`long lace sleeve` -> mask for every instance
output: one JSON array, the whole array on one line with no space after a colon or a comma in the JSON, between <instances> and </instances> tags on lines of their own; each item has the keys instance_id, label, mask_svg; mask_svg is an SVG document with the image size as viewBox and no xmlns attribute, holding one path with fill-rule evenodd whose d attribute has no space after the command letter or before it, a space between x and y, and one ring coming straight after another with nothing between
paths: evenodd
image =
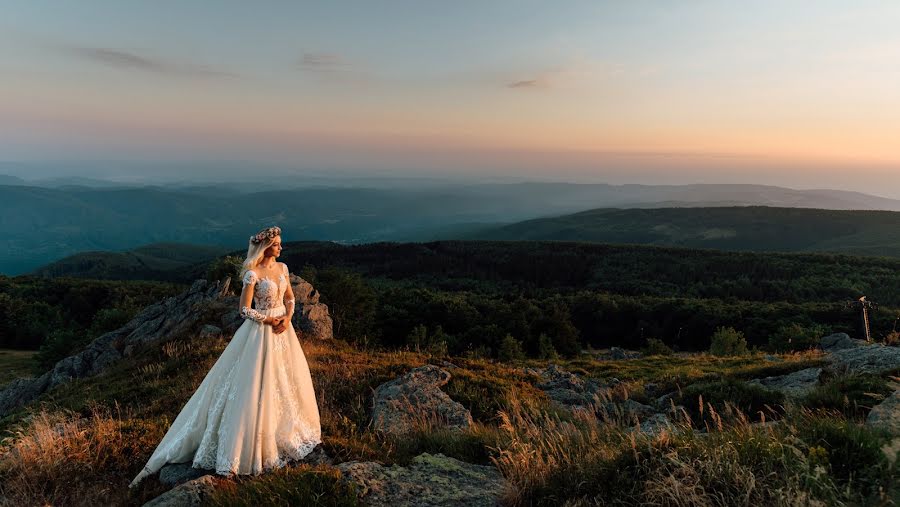
<instances>
[{"instance_id":1,"label":"long lace sleeve","mask_svg":"<svg viewBox=\"0 0 900 507\"><path fill-rule=\"evenodd\" d=\"M262 323L266 318L264 314L248 306L242 306L240 310L240 316L245 319L250 319ZM247 270L242 279L244 289L249 286L250 290L254 290L254 287L258 280L258 277L255 272L251 270Z\"/></svg>"},{"instance_id":2,"label":"long lace sleeve","mask_svg":"<svg viewBox=\"0 0 900 507\"><path fill-rule=\"evenodd\" d=\"M295 301L293 291L290 284L290 276L288 268L286 264L282 264L283 268L284 275L287 281L287 288L284 295L284 299L283 303L286 309L286 313L293 314L294 310Z\"/></svg>"},{"instance_id":3,"label":"long lace sleeve","mask_svg":"<svg viewBox=\"0 0 900 507\"><path fill-rule=\"evenodd\" d=\"M266 318L264 314L254 309L250 308L244 305L241 309L240 314L242 318L247 319L253 320L259 322L263 322Z\"/></svg>"}]
</instances>

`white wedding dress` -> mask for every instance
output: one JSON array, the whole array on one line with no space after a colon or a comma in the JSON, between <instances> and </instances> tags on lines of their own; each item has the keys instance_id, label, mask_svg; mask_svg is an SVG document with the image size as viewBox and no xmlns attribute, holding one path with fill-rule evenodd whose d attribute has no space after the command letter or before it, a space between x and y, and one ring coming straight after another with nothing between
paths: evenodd
<instances>
[{"instance_id":1,"label":"white wedding dress","mask_svg":"<svg viewBox=\"0 0 900 507\"><path fill-rule=\"evenodd\" d=\"M267 278L259 279L254 270L247 271L243 278L243 286L253 285L253 300L255 309L242 309L241 315L246 318L195 392L185 405L141 471L132 482L133 486L168 463L191 463L194 468L214 469L217 474L258 474L266 470L283 466L289 461L306 457L321 441L320 418L308 365L293 326L289 324L284 332L276 334L271 326L255 320L267 316L285 316L284 295L289 283L289 273L286 265L281 263L282 273L274 280Z\"/></svg>"}]
</instances>

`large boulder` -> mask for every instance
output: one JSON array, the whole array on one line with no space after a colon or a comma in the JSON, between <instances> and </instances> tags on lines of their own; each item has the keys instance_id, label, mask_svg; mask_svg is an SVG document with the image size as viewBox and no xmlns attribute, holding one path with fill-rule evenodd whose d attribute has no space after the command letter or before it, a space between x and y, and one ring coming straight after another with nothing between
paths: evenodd
<instances>
[{"instance_id":1,"label":"large boulder","mask_svg":"<svg viewBox=\"0 0 900 507\"><path fill-rule=\"evenodd\" d=\"M872 408L865 423L869 426L887 430L894 436L900 436L900 390L897 390L878 405Z\"/></svg>"},{"instance_id":2,"label":"large boulder","mask_svg":"<svg viewBox=\"0 0 900 507\"><path fill-rule=\"evenodd\" d=\"M451 379L450 373L433 365L427 365L415 369L396 379L381 385L375 390L373 413L373 425L376 430L394 434L407 434L423 422L436 426L460 429L469 427L473 422L470 412L439 389Z\"/></svg>"},{"instance_id":3,"label":"large boulder","mask_svg":"<svg viewBox=\"0 0 900 507\"><path fill-rule=\"evenodd\" d=\"M326 305L320 302L320 294L311 284L302 278L292 274L290 278L296 306L292 322L302 333L306 338L325 340L333 338L333 320Z\"/></svg>"},{"instance_id":4,"label":"large boulder","mask_svg":"<svg viewBox=\"0 0 900 507\"><path fill-rule=\"evenodd\" d=\"M878 343L867 344L862 341L864 345L848 348L835 349L830 351L825 358L831 362L829 369L838 373L872 373L876 374L900 368L900 347L888 346Z\"/></svg>"},{"instance_id":5,"label":"large boulder","mask_svg":"<svg viewBox=\"0 0 900 507\"><path fill-rule=\"evenodd\" d=\"M819 383L819 377L823 370L822 368L808 368L785 375L773 376L750 380L748 384L754 384L782 392L786 396L794 398L802 397L814 389Z\"/></svg>"},{"instance_id":6,"label":"large boulder","mask_svg":"<svg viewBox=\"0 0 900 507\"><path fill-rule=\"evenodd\" d=\"M852 339L847 333L835 333L821 338L819 347L825 351L829 351L854 348L866 345L867 341Z\"/></svg>"},{"instance_id":7,"label":"large boulder","mask_svg":"<svg viewBox=\"0 0 900 507\"><path fill-rule=\"evenodd\" d=\"M209 475L207 475L184 483L166 492L143 505L143 507L199 507L208 503L207 501L216 488L216 479Z\"/></svg>"},{"instance_id":8,"label":"large boulder","mask_svg":"<svg viewBox=\"0 0 900 507\"><path fill-rule=\"evenodd\" d=\"M427 507L448 507L452 506L491 507L497 505L507 485L505 480L496 468L466 463L440 454L431 455L426 453L414 458L407 468L396 465L388 467L372 462L348 462L338 465L346 480L357 484L359 498L371 507L394 507L412 505Z\"/></svg>"}]
</instances>

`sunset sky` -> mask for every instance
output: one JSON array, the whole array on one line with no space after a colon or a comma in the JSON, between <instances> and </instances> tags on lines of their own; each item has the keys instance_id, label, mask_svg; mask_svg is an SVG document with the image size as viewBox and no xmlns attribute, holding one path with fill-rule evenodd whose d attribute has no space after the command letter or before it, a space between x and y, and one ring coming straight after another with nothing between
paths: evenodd
<instances>
[{"instance_id":1,"label":"sunset sky","mask_svg":"<svg viewBox=\"0 0 900 507\"><path fill-rule=\"evenodd\" d=\"M466 1L252 2L96 1L60 2L0 0L0 159L6 161L67 160L234 161L279 164L302 169L339 169L378 173L469 175L497 174L530 178L653 183L734 182L781 184L801 188L851 188L900 198L900 2L892 1L575 1Z\"/></svg>"}]
</instances>

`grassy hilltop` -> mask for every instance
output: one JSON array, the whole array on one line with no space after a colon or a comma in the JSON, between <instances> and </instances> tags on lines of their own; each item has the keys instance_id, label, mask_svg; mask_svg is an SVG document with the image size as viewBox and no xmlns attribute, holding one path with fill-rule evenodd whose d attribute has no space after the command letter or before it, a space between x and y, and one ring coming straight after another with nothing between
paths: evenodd
<instances>
[{"instance_id":1,"label":"grassy hilltop","mask_svg":"<svg viewBox=\"0 0 900 507\"><path fill-rule=\"evenodd\" d=\"M813 348L824 333L854 330L854 314L842 302L864 293L882 302L873 324L879 341L888 338L900 301L898 260L837 255L736 253L672 248L553 243L467 241L343 246L330 243L286 243L282 260L314 284L333 313L336 341L304 342L322 416L323 450L335 463L301 463L257 477L216 478L212 505L355 505L367 502L334 465L354 460L406 465L421 452L440 453L470 463L497 467L509 485L501 494L503 505L893 505L900 501L896 436L865 423L871 410L899 388L900 365L874 372L831 369L827 353ZM64 383L0 420L0 505L140 505L169 489L153 477L132 492L126 487L228 342L228 333L203 337L193 328L140 348L99 375ZM144 305L184 289L183 285L154 282L2 277L2 296L19 305L6 322L41 323L40 315L55 314L71 333L41 344L39 330L19 336L41 346L40 353L19 351L0 354L0 360L15 366L0 382L29 374L27 361L46 362L82 348L88 340L132 317ZM372 424L373 389L425 363L447 369L453 377L442 390L470 411L475 425L459 432L442 428L424 412L412 434L401 438L377 431ZM558 404L540 372L551 363L583 382L601 385L584 410ZM747 381L811 370L824 367L814 388L797 397ZM670 431L646 432L633 408L657 410L674 424ZM713 335L733 326L732 346L745 338L747 345L716 355L708 353ZM205 268L211 277L234 269L234 259L222 258ZM613 360L609 346L643 350L644 356ZM221 310L199 308L202 323L219 324ZM78 323L65 312L75 301L91 316Z\"/></svg>"}]
</instances>

